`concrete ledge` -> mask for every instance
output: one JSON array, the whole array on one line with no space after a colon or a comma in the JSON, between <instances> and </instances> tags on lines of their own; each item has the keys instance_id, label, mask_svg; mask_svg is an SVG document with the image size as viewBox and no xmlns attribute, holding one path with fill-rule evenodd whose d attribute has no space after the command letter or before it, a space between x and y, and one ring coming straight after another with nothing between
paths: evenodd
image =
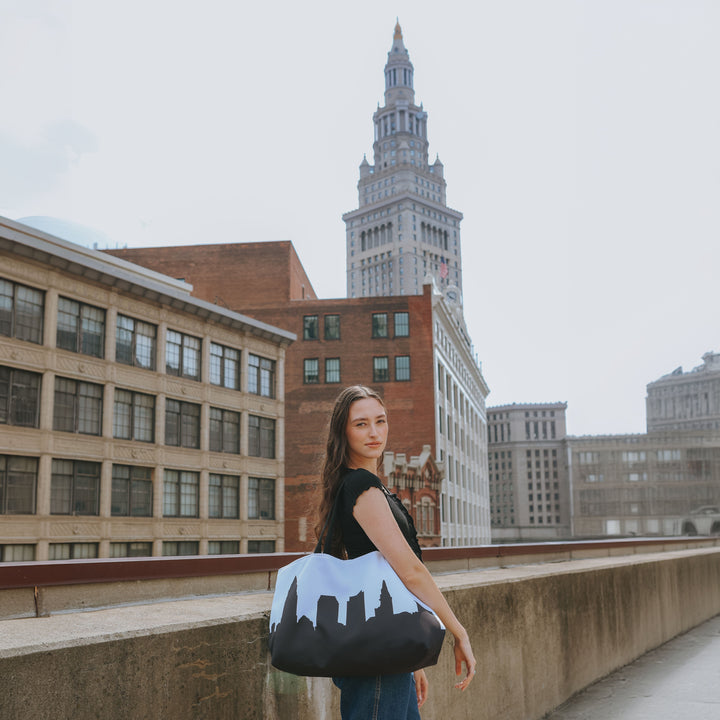
<instances>
[{"instance_id":1,"label":"concrete ledge","mask_svg":"<svg viewBox=\"0 0 720 720\"><path fill-rule=\"evenodd\" d=\"M267 652L267 619L271 597L270 592L247 592L239 595L160 603L4 621L0 635L0 717L25 720L51 715L58 720L148 718L228 720L319 720L339 717L337 693L329 680L299 678L275 671L269 664ZM657 646L720 612L720 549L714 547L630 556L594 558L519 567L468 571L436 576L439 585L470 632L478 662L478 676L466 694L455 692L452 642L448 640L438 665L428 670L431 695L422 713L424 719L523 720L539 718L585 686Z\"/></svg>"}]
</instances>

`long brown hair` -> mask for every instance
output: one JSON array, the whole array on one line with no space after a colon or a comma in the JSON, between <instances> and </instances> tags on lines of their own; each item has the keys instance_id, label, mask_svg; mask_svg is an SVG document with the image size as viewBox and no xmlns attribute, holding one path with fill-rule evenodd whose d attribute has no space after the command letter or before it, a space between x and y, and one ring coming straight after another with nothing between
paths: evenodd
<instances>
[{"instance_id":1,"label":"long brown hair","mask_svg":"<svg viewBox=\"0 0 720 720\"><path fill-rule=\"evenodd\" d=\"M377 392L366 386L356 385L345 388L336 399L329 423L327 443L322 467L320 484L321 498L318 523L315 528L316 537L321 540L320 535L334 503L339 482L348 464L348 447L346 431L350 408L355 401L369 398L377 400L385 408L384 402ZM342 557L344 551L339 527L336 526L328 548L331 554Z\"/></svg>"}]
</instances>

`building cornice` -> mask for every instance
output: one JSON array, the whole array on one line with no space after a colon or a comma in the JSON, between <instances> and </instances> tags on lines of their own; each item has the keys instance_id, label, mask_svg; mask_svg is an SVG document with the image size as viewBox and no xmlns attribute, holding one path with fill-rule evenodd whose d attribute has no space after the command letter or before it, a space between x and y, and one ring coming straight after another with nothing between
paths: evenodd
<instances>
[{"instance_id":1,"label":"building cornice","mask_svg":"<svg viewBox=\"0 0 720 720\"><path fill-rule=\"evenodd\" d=\"M286 346L296 339L296 334L292 333L194 297L190 293L193 287L186 283L99 251L84 247L0 216L0 249L41 263L72 275L135 295L170 307Z\"/></svg>"},{"instance_id":2,"label":"building cornice","mask_svg":"<svg viewBox=\"0 0 720 720\"><path fill-rule=\"evenodd\" d=\"M374 203L368 203L355 210L349 211L342 215L342 220L346 222L362 216L370 212L375 212L386 207L397 205L400 202L409 201L424 205L429 208L435 211L444 213L456 220L461 221L464 217L463 213L448 206L428 200L412 193L406 192L390 196Z\"/></svg>"}]
</instances>

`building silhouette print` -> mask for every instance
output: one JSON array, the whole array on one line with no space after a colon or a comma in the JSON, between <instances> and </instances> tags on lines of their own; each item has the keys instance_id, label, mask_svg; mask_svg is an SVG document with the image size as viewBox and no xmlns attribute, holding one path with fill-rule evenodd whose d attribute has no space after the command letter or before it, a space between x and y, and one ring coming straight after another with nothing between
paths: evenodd
<instances>
[{"instance_id":1,"label":"building silhouette print","mask_svg":"<svg viewBox=\"0 0 720 720\"><path fill-rule=\"evenodd\" d=\"M298 578L294 577L288 593L280 621L270 626L270 650L276 642L281 643L285 653L297 666L298 658L307 658L307 672L318 665L332 665L336 675L350 674L350 670L343 673L343 658L353 658L353 665L367 666L367 675L397 672L396 660L397 654L412 653L425 647L426 652L417 667L435 664L439 652L426 649L426 641L402 632L404 625L417 629L418 620L427 627L433 637L443 638L444 632L435 615L417 602L413 611L394 612L392 598L386 583L382 582L379 598L374 615L366 618L366 599L363 591L349 598L342 609L337 597L322 595L317 600L315 623L303 613L298 619ZM386 665L379 666L374 652L379 644L386 652ZM412 617L419 612L420 618Z\"/></svg>"}]
</instances>

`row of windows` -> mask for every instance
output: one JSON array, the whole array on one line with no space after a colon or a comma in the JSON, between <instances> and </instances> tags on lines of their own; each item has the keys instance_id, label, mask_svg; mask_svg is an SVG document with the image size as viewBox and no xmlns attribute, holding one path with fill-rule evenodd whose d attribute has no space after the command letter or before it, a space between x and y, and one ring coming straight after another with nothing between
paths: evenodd
<instances>
[{"instance_id":1,"label":"row of windows","mask_svg":"<svg viewBox=\"0 0 720 720\"><path fill-rule=\"evenodd\" d=\"M545 520L547 525L553 524L553 520L552 516L548 515ZM540 515L537 519L537 524L544 524L544 518ZM555 524L560 524L561 520L559 515L555 515ZM536 520L534 516L530 516L529 520L531 524L536 524Z\"/></svg>"},{"instance_id":2,"label":"row of windows","mask_svg":"<svg viewBox=\"0 0 720 720\"><path fill-rule=\"evenodd\" d=\"M622 481L629 482L643 482L648 480L648 472L633 472L631 473L626 473L617 478ZM589 483L592 482L604 482L604 473L591 473L584 476L584 481ZM683 480L680 476L679 480Z\"/></svg>"},{"instance_id":3,"label":"row of windows","mask_svg":"<svg viewBox=\"0 0 720 720\"><path fill-rule=\"evenodd\" d=\"M53 411L53 430L57 431L102 436L103 398L104 389L102 385L56 376ZM39 427L41 374L0 366L0 424ZM152 395L116 388L114 395L112 434L114 438L151 443L155 442L155 418L156 398ZM165 403L165 424L164 441L166 445L199 449L201 433L201 405L168 398ZM219 408L209 407L209 450L215 452L240 454L241 413ZM275 458L276 423L274 419L247 414L248 456L270 458Z\"/></svg>"},{"instance_id":4,"label":"row of windows","mask_svg":"<svg viewBox=\"0 0 720 720\"><path fill-rule=\"evenodd\" d=\"M316 358L306 358L303 362L303 384L316 384L320 382L320 360ZM373 357L373 382L390 382L389 356ZM341 383L340 358L325 358L324 363L324 383ZM398 382L410 381L411 377L410 370L410 356L395 356L394 361L394 379Z\"/></svg>"},{"instance_id":5,"label":"row of windows","mask_svg":"<svg viewBox=\"0 0 720 720\"><path fill-rule=\"evenodd\" d=\"M655 451L655 456L658 462L676 462L682 460L682 451L679 449L663 449ZM629 464L646 462L648 459L648 452L643 450L637 451L623 451L620 456L623 463ZM600 462L600 453L592 451L580 451L575 454L579 464L596 464Z\"/></svg>"},{"instance_id":6,"label":"row of windows","mask_svg":"<svg viewBox=\"0 0 720 720\"><path fill-rule=\"evenodd\" d=\"M372 338L385 338L390 337L389 316L387 312L372 314ZM328 340L340 340L340 315L335 315L323 315L324 327L323 339ZM320 336L320 321L318 315L306 315L303 319L303 340L318 340ZM409 337L409 314L405 312L394 312L393 316L394 324L394 337Z\"/></svg>"},{"instance_id":7,"label":"row of windows","mask_svg":"<svg viewBox=\"0 0 720 720\"><path fill-rule=\"evenodd\" d=\"M50 513L56 515L98 515L100 503L100 483L101 463L95 462L53 459L51 468ZM37 458L0 455L0 514L14 515L35 514L36 506L39 462ZM112 465L111 516L153 517L153 484L151 467ZM166 469L163 476L162 517L199 517L200 472ZM210 473L208 484L208 518L240 519L240 476ZM249 477L247 485L247 519L275 520L275 479Z\"/></svg>"},{"instance_id":8,"label":"row of windows","mask_svg":"<svg viewBox=\"0 0 720 720\"><path fill-rule=\"evenodd\" d=\"M49 560L93 559L98 557L99 543L50 543L49 548ZM153 553L153 541L137 541L133 542L110 542L110 557L151 557ZM0 545L0 562L27 562L36 560L36 545L26 544ZM186 556L199 554L199 541L163 541L162 546L162 556ZM240 542L236 540L217 540L208 542L208 555L238 554L240 550ZM247 540L247 553L275 553L275 540Z\"/></svg>"},{"instance_id":9,"label":"row of windows","mask_svg":"<svg viewBox=\"0 0 720 720\"><path fill-rule=\"evenodd\" d=\"M58 300L56 347L100 358L104 357L106 313L104 309L60 296ZM0 278L0 334L42 344L44 303L44 292ZM150 370L157 370L157 326L119 313L116 322L115 361L123 364ZM202 339L169 328L166 333L165 373L200 381ZM209 383L232 389L240 390L241 351L216 343L210 342ZM275 397L275 362L247 352L248 392L268 397Z\"/></svg>"}]
</instances>

